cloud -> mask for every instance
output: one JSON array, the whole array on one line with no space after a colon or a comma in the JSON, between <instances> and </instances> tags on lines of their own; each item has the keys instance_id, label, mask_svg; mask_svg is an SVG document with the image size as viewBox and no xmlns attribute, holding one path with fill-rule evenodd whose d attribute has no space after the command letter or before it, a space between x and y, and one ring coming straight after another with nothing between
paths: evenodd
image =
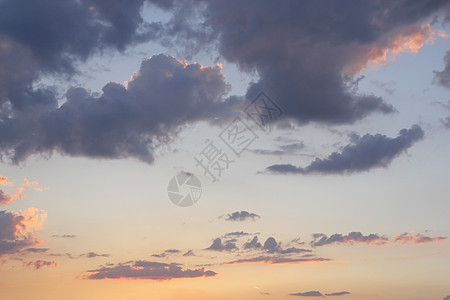
<instances>
[{"instance_id":1,"label":"cloud","mask_svg":"<svg viewBox=\"0 0 450 300\"><path fill-rule=\"evenodd\" d=\"M293 296L310 297L323 297L324 295L318 291L309 291L307 292L306 292L290 294L289 295Z\"/></svg>"},{"instance_id":2,"label":"cloud","mask_svg":"<svg viewBox=\"0 0 450 300\"><path fill-rule=\"evenodd\" d=\"M0 256L7 254L11 254L16 253L26 248L38 245L40 242L36 235L35 229L42 229L42 224L47 217L47 213L41 210L41 211L36 208L30 208L25 210L19 210L19 212L12 212L0 211Z\"/></svg>"},{"instance_id":3,"label":"cloud","mask_svg":"<svg viewBox=\"0 0 450 300\"><path fill-rule=\"evenodd\" d=\"M39 183L35 181L30 182L25 178L23 183L21 187L16 188L13 193L14 194L9 194L0 189L0 204L7 204L15 200L20 199L24 197L23 193L26 189L31 188L37 191L42 192L44 189L38 187ZM9 182L6 176L0 176L0 186L14 186L14 182Z\"/></svg>"},{"instance_id":4,"label":"cloud","mask_svg":"<svg viewBox=\"0 0 450 300\"><path fill-rule=\"evenodd\" d=\"M225 241L225 243L222 243L222 239L220 238L216 238L213 242L210 247L206 248L206 250L221 251L233 251L238 249L234 241L233 240L229 241Z\"/></svg>"},{"instance_id":5,"label":"cloud","mask_svg":"<svg viewBox=\"0 0 450 300\"><path fill-rule=\"evenodd\" d=\"M432 71L434 72L434 76L433 83L440 85L447 88L450 88L450 51L447 51L443 59L444 63L444 70L440 71Z\"/></svg>"},{"instance_id":6,"label":"cloud","mask_svg":"<svg viewBox=\"0 0 450 300\"><path fill-rule=\"evenodd\" d=\"M303 142L295 142L297 143L292 143L284 145L279 146L279 150L271 150L259 149L251 150L253 153L261 155L273 155L277 156L286 155L296 154L300 150L304 149L305 146Z\"/></svg>"},{"instance_id":7,"label":"cloud","mask_svg":"<svg viewBox=\"0 0 450 300\"><path fill-rule=\"evenodd\" d=\"M94 158L113 159L132 157L150 163L154 160L153 151L157 146L167 142L175 135L180 126L193 122L212 119L223 114L229 104L219 100L229 88L219 67L206 67L196 63L190 64L165 55L156 55L143 61L140 70L124 85L112 82L103 87L103 93L96 97L83 88L71 88L66 95L67 101L60 106L47 109L34 109L32 113L20 113L0 119L0 153L9 158L14 163L19 163L34 154L50 154L55 151L70 156L81 156Z\"/></svg>"},{"instance_id":8,"label":"cloud","mask_svg":"<svg viewBox=\"0 0 450 300\"><path fill-rule=\"evenodd\" d=\"M235 264L263 263L268 264L294 264L313 263L317 263L333 261L331 259L323 258L292 258L280 256L281 257L271 256L259 256L257 257L240 259L238 260L227 262L226 264L230 265Z\"/></svg>"},{"instance_id":9,"label":"cloud","mask_svg":"<svg viewBox=\"0 0 450 300\"><path fill-rule=\"evenodd\" d=\"M365 171L378 167L387 167L391 162L395 158L404 152L424 136L424 131L419 126L415 125L409 129L402 129L396 138L392 138L379 134L374 135L368 134L361 136L353 136L353 143L346 146L339 152L334 152L324 159L317 158L308 166L304 168L294 166L290 164L280 164L267 167L266 170L273 173L290 174L348 174Z\"/></svg>"},{"instance_id":10,"label":"cloud","mask_svg":"<svg viewBox=\"0 0 450 300\"><path fill-rule=\"evenodd\" d=\"M344 291L340 292L336 292L327 294L324 295L327 296L339 296L346 295L350 294L350 292Z\"/></svg>"},{"instance_id":11,"label":"cloud","mask_svg":"<svg viewBox=\"0 0 450 300\"><path fill-rule=\"evenodd\" d=\"M82 254L79 256L83 256L88 258L105 257L110 257L110 254L100 254L93 252L87 252L86 254Z\"/></svg>"},{"instance_id":12,"label":"cloud","mask_svg":"<svg viewBox=\"0 0 450 300\"><path fill-rule=\"evenodd\" d=\"M37 270L42 268L43 267L51 267L53 268L57 266L57 263L54 261L48 261L38 260L34 261L23 262L23 267L29 267L33 268Z\"/></svg>"},{"instance_id":13,"label":"cloud","mask_svg":"<svg viewBox=\"0 0 450 300\"><path fill-rule=\"evenodd\" d=\"M344 235L336 233L328 237L327 235L321 233L313 235L313 240L311 243L311 247L318 247L336 243L339 244L356 244L361 243L377 245L383 245L387 243L388 239L387 237L382 236L375 234L364 235L360 232L351 232L347 235Z\"/></svg>"},{"instance_id":14,"label":"cloud","mask_svg":"<svg viewBox=\"0 0 450 300\"><path fill-rule=\"evenodd\" d=\"M53 235L50 237L57 238L75 238L76 236L77 235L69 234L65 234L61 235Z\"/></svg>"},{"instance_id":15,"label":"cloud","mask_svg":"<svg viewBox=\"0 0 450 300\"><path fill-rule=\"evenodd\" d=\"M37 65L45 71L73 71L73 64L76 59L85 60L96 52L110 48L122 51L129 45L152 38L156 33L158 27L156 23L151 24L145 23L140 13L143 6L144 0L131 0L126 3L119 0L108 1L100 0L74 1L60 1L51 4L50 10L48 0L37 0L30 3L25 0L5 0L0 2L0 32L1 36L7 37L27 49Z\"/></svg>"},{"instance_id":16,"label":"cloud","mask_svg":"<svg viewBox=\"0 0 450 300\"><path fill-rule=\"evenodd\" d=\"M384 114L395 112L394 108L379 96L358 93L349 88L349 84L356 72L373 63L384 63L392 56L402 52L416 53L424 44L432 42L435 35L430 25L423 23L426 19L449 6L448 1L437 1L431 0L416 2L403 0L399 2L359 1L344 4L340 1L287 1L282 5L270 0L264 0L256 2L228 1L182 1L173 1L163 8L173 13L173 20L177 20L179 30L171 31L174 40L195 40L199 43L206 46L211 43L218 48L221 55L228 61L237 64L241 70L258 73L259 79L249 86L247 96L251 98L262 90L267 91L285 111L284 117L294 119L301 123L312 121L328 123L350 123L376 112ZM195 10L191 6L204 8Z\"/></svg>"},{"instance_id":17,"label":"cloud","mask_svg":"<svg viewBox=\"0 0 450 300\"><path fill-rule=\"evenodd\" d=\"M222 236L225 238L239 238L239 237L251 235L251 233L243 232L244 231L240 231L238 232L233 232L227 233Z\"/></svg>"},{"instance_id":18,"label":"cloud","mask_svg":"<svg viewBox=\"0 0 450 300\"><path fill-rule=\"evenodd\" d=\"M260 219L260 216L254 213L250 213L246 211L237 211L227 215L225 219L227 221L245 221L250 220L254 221Z\"/></svg>"},{"instance_id":19,"label":"cloud","mask_svg":"<svg viewBox=\"0 0 450 300\"><path fill-rule=\"evenodd\" d=\"M44 253L48 251L50 249L48 248L28 248L24 250L25 252L36 253Z\"/></svg>"},{"instance_id":20,"label":"cloud","mask_svg":"<svg viewBox=\"0 0 450 300\"><path fill-rule=\"evenodd\" d=\"M0 204L6 204L18 199L21 199L23 196L22 191L23 193L23 188L17 188L12 195L10 195L6 193L1 189L0 190Z\"/></svg>"},{"instance_id":21,"label":"cloud","mask_svg":"<svg viewBox=\"0 0 450 300\"><path fill-rule=\"evenodd\" d=\"M88 275L85 276L85 279L112 279L127 278L134 279L161 280L169 280L177 278L187 278L210 277L214 277L217 273L203 268L197 269L183 269L180 264L174 263L169 264L149 261L134 261L132 262L120 263L115 265L106 267L102 266L96 269L87 271Z\"/></svg>"},{"instance_id":22,"label":"cloud","mask_svg":"<svg viewBox=\"0 0 450 300\"><path fill-rule=\"evenodd\" d=\"M443 300L450 300L450 295L449 295L445 297L444 296Z\"/></svg>"},{"instance_id":23,"label":"cloud","mask_svg":"<svg viewBox=\"0 0 450 300\"><path fill-rule=\"evenodd\" d=\"M13 186L13 183L8 181L8 178L5 176L0 176L0 186Z\"/></svg>"},{"instance_id":24,"label":"cloud","mask_svg":"<svg viewBox=\"0 0 450 300\"><path fill-rule=\"evenodd\" d=\"M244 249L260 249L262 248L262 244L258 241L258 237L256 236L254 236L253 239L245 243L243 246Z\"/></svg>"},{"instance_id":25,"label":"cloud","mask_svg":"<svg viewBox=\"0 0 450 300\"><path fill-rule=\"evenodd\" d=\"M189 250L187 251L182 255L186 257L187 256L196 256L194 252L192 251L194 250Z\"/></svg>"},{"instance_id":26,"label":"cloud","mask_svg":"<svg viewBox=\"0 0 450 300\"><path fill-rule=\"evenodd\" d=\"M332 293L326 294L322 294L321 292L317 291L310 291L306 292L288 294L292 296L311 297L315 297L334 296L341 296L346 295L351 293L345 291Z\"/></svg>"},{"instance_id":27,"label":"cloud","mask_svg":"<svg viewBox=\"0 0 450 300\"><path fill-rule=\"evenodd\" d=\"M415 235L410 234L406 233L402 233L404 234L397 235L394 240L394 242L398 242L408 244L424 244L444 241L449 239L449 237L431 237L418 233Z\"/></svg>"}]
</instances>

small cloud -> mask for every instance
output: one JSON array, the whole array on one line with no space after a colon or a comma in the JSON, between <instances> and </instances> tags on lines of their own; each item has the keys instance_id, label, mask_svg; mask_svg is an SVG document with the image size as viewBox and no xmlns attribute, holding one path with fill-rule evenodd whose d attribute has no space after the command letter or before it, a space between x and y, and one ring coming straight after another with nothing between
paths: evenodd
<instances>
[{"instance_id":1,"label":"small cloud","mask_svg":"<svg viewBox=\"0 0 450 300\"><path fill-rule=\"evenodd\" d=\"M220 238L216 238L213 242L210 247L209 247L204 250L223 251L233 251L238 249L234 241L227 241L224 243L222 243L222 239Z\"/></svg>"},{"instance_id":2,"label":"small cloud","mask_svg":"<svg viewBox=\"0 0 450 300\"><path fill-rule=\"evenodd\" d=\"M350 293L345 291L323 294L321 292L317 291L310 291L306 292L288 294L292 296L311 297L316 297L341 296L350 294Z\"/></svg>"},{"instance_id":3,"label":"small cloud","mask_svg":"<svg viewBox=\"0 0 450 300\"><path fill-rule=\"evenodd\" d=\"M176 254L181 252L180 250L176 249L167 249L169 250L165 250L165 253Z\"/></svg>"},{"instance_id":4,"label":"small cloud","mask_svg":"<svg viewBox=\"0 0 450 300\"><path fill-rule=\"evenodd\" d=\"M243 245L244 249L260 249L262 248L262 244L258 241L258 237L256 236L254 236L253 239L247 242Z\"/></svg>"},{"instance_id":5,"label":"small cloud","mask_svg":"<svg viewBox=\"0 0 450 300\"><path fill-rule=\"evenodd\" d=\"M53 235L50 237L55 238L74 238L77 236L72 234L56 235L57 234Z\"/></svg>"},{"instance_id":6,"label":"small cloud","mask_svg":"<svg viewBox=\"0 0 450 300\"><path fill-rule=\"evenodd\" d=\"M189 250L182 255L186 257L189 256L196 256L194 252L192 251L194 250Z\"/></svg>"},{"instance_id":7,"label":"small cloud","mask_svg":"<svg viewBox=\"0 0 450 300\"><path fill-rule=\"evenodd\" d=\"M250 220L254 221L260 219L260 216L254 213L250 213L246 211L237 211L227 215L226 216L225 220L228 221L245 221Z\"/></svg>"},{"instance_id":8,"label":"small cloud","mask_svg":"<svg viewBox=\"0 0 450 300\"><path fill-rule=\"evenodd\" d=\"M292 296L311 297L323 297L324 295L318 291L307 291L309 292L304 292L298 293L288 294Z\"/></svg>"},{"instance_id":9,"label":"small cloud","mask_svg":"<svg viewBox=\"0 0 450 300\"><path fill-rule=\"evenodd\" d=\"M80 257L84 256L85 257L89 258L102 257L110 257L110 254L100 254L93 252L88 252L85 254L81 254Z\"/></svg>"},{"instance_id":10,"label":"small cloud","mask_svg":"<svg viewBox=\"0 0 450 300\"><path fill-rule=\"evenodd\" d=\"M251 233L243 232L244 231L240 231L238 232L233 232L227 233L223 235L223 238L239 238L239 237L251 235Z\"/></svg>"},{"instance_id":11,"label":"small cloud","mask_svg":"<svg viewBox=\"0 0 450 300\"><path fill-rule=\"evenodd\" d=\"M397 235L395 238L394 242L398 242L408 244L424 244L444 241L450 238L448 237L430 237L419 233L415 235L413 235L406 233L402 233L404 234Z\"/></svg>"},{"instance_id":12,"label":"small cloud","mask_svg":"<svg viewBox=\"0 0 450 300\"><path fill-rule=\"evenodd\" d=\"M53 268L57 266L57 264L55 261L51 261L35 260L37 261L33 261L23 262L23 266L33 268L37 270L42 268L43 267L49 267Z\"/></svg>"},{"instance_id":13,"label":"small cloud","mask_svg":"<svg viewBox=\"0 0 450 300\"><path fill-rule=\"evenodd\" d=\"M338 234L339 233L334 234L329 237L327 235L319 233L313 235L313 240L311 243L311 247L318 247L335 243L340 244L345 244L343 243L352 244L363 243L377 245L377 246L387 244L388 238L374 234L364 235L360 232L352 232L346 235Z\"/></svg>"},{"instance_id":14,"label":"small cloud","mask_svg":"<svg viewBox=\"0 0 450 300\"><path fill-rule=\"evenodd\" d=\"M50 249L48 248L28 248L24 250L24 251L32 253L44 253L48 251Z\"/></svg>"},{"instance_id":15,"label":"small cloud","mask_svg":"<svg viewBox=\"0 0 450 300\"><path fill-rule=\"evenodd\" d=\"M327 296L341 296L350 294L350 292L344 291L340 292L336 292L327 294L324 295Z\"/></svg>"}]
</instances>

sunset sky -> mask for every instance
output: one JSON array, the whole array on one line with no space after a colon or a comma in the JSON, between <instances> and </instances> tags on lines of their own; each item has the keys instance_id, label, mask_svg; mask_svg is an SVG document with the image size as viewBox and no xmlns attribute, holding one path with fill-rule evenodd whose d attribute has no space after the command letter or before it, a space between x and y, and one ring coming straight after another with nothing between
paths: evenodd
<instances>
[{"instance_id":1,"label":"sunset sky","mask_svg":"<svg viewBox=\"0 0 450 300\"><path fill-rule=\"evenodd\" d=\"M311 299L450 300L450 1L266 0L0 0L0 299L105 299L204 300Z\"/></svg>"}]
</instances>

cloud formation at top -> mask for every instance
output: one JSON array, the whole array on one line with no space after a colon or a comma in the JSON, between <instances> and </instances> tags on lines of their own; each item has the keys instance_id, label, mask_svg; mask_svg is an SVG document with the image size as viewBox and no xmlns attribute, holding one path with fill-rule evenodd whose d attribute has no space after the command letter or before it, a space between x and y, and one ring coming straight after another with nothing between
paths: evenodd
<instances>
[{"instance_id":1,"label":"cloud formation at top","mask_svg":"<svg viewBox=\"0 0 450 300\"><path fill-rule=\"evenodd\" d=\"M164 44L171 43L191 47L185 51L203 49L210 44L216 46L222 59L238 65L242 71L257 72L259 79L250 85L246 97L251 98L262 90L267 91L285 110L283 117L294 119L299 123L314 121L330 124L351 123L375 112L385 114L396 111L386 100L374 95L358 94L354 88L352 76L369 64L385 62L387 53L414 52L433 39L433 29L423 20L448 8L448 1L441 0L381 2L377 1L302 1L288 0L282 3L271 0L262 0L257 2L189 0L185 1L133 0L124 2L120 0L63 0L55 2L48 0L2 0L0 4L0 156L17 164L34 154L50 154L55 151L66 155L96 158L116 158L132 157L147 162L154 161L153 151L159 144L170 139L174 132L187 123L213 119L229 112L238 96L225 103L221 100L229 89L218 67L205 67L162 55L144 61L139 72L125 85L114 83L105 84L101 96L93 95L83 88L69 89L64 103L58 104L56 91L51 87L36 84L43 75L58 76L76 74L76 64L100 53L112 50L121 51L132 45L150 40ZM145 3L158 6L173 16L168 22L145 21L141 15ZM439 83L445 83L445 73L438 73Z\"/></svg>"},{"instance_id":2,"label":"cloud formation at top","mask_svg":"<svg viewBox=\"0 0 450 300\"><path fill-rule=\"evenodd\" d=\"M170 56L157 55L143 61L140 70L128 82L127 86L112 82L103 87L103 93L99 96L94 96L82 88L72 88L66 93L67 101L56 109L36 109L31 113L18 113L13 117L0 118L0 153L8 157L15 163L22 161L32 154L59 152L66 155L96 158L116 158L133 157L146 162L153 162L154 158L152 150L159 144L168 140L179 126L204 119L211 119L220 114L221 109L226 109L226 104L218 100L229 89L218 67L205 67L195 63L189 65Z\"/></svg>"},{"instance_id":3,"label":"cloud formation at top","mask_svg":"<svg viewBox=\"0 0 450 300\"><path fill-rule=\"evenodd\" d=\"M235 63L243 70L259 74L259 79L249 87L247 95L251 98L262 90L267 91L285 110L285 117L293 118L300 123L315 121L327 123L350 123L376 112L384 114L393 112L394 108L382 98L372 95L358 94L351 87L351 77L371 63L386 63L388 53L412 52L416 53L423 45L432 41L434 33L431 26L423 23L426 18L449 7L448 1L443 0L435 1L431 0L418 2L407 0L393 2L367 1L300 1L290 0L280 3L272 0L250 1L210 1L172 1L164 8L174 14L171 25L175 23L185 25L180 32L174 32L176 39L185 39L196 40L200 43L217 43L219 52L227 61ZM202 10L187 9L192 6L205 8ZM190 26L196 18L201 23Z\"/></svg>"}]
</instances>

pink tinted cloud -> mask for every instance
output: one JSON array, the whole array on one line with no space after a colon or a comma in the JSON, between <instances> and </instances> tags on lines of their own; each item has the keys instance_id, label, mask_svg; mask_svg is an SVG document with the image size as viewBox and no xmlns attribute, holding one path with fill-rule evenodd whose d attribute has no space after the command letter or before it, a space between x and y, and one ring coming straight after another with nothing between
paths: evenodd
<instances>
[{"instance_id":1,"label":"pink tinted cloud","mask_svg":"<svg viewBox=\"0 0 450 300\"><path fill-rule=\"evenodd\" d=\"M58 264L54 261L47 261L41 260L37 260L35 261L31 261L23 262L23 266L33 268L37 270L42 268L45 267L55 268L57 265Z\"/></svg>"},{"instance_id":2,"label":"pink tinted cloud","mask_svg":"<svg viewBox=\"0 0 450 300\"><path fill-rule=\"evenodd\" d=\"M28 247L38 245L42 242L38 239L36 231L42 228L42 225L48 215L45 211L34 208L30 208L25 210L19 210L19 212L12 212L0 211L0 256L7 254L11 254L16 253Z\"/></svg>"},{"instance_id":3,"label":"pink tinted cloud","mask_svg":"<svg viewBox=\"0 0 450 300\"><path fill-rule=\"evenodd\" d=\"M407 244L425 244L437 242L441 242L449 239L449 237L430 237L419 233L415 234L403 233L404 234L397 235L394 240L394 242L397 242Z\"/></svg>"}]
</instances>

